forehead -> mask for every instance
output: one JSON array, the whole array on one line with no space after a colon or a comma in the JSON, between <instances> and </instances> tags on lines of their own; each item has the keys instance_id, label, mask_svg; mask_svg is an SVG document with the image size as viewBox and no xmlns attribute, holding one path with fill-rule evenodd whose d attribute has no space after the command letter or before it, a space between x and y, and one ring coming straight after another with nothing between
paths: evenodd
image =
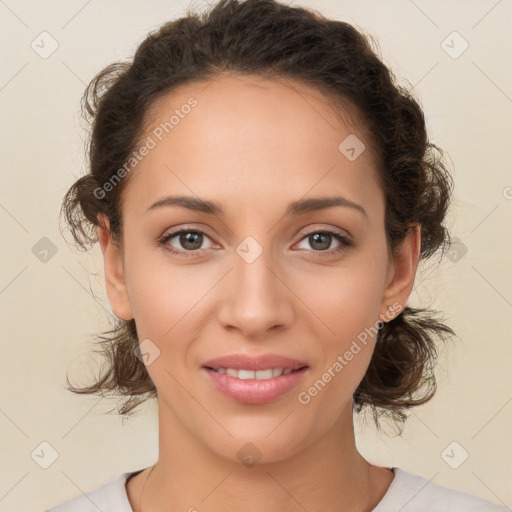
<instances>
[{"instance_id":1,"label":"forehead","mask_svg":"<svg viewBox=\"0 0 512 512\"><path fill-rule=\"evenodd\" d=\"M185 193L203 198L215 197L217 201L224 203L229 214L229 203L238 201L237 207L239 212L241 198L258 199L260 206L264 203L289 202L309 194L323 195L337 190L356 202L372 202L379 191L375 162L365 126L360 121L355 109L336 110L328 99L314 88L289 79L267 79L253 75L230 75L222 74L209 81L186 83L155 101L147 114L140 143L153 146L134 169L125 199L136 196L139 207L166 194ZM345 140L359 151L365 148L356 159L347 159Z\"/></svg>"}]
</instances>

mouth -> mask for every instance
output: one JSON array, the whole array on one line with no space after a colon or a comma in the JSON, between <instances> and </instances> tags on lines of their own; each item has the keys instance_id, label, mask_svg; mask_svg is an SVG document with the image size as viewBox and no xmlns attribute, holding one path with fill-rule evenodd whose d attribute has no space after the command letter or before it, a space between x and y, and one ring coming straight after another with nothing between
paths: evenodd
<instances>
[{"instance_id":1,"label":"mouth","mask_svg":"<svg viewBox=\"0 0 512 512\"><path fill-rule=\"evenodd\" d=\"M214 389L229 399L240 404L253 405L261 405L273 402L292 392L303 380L305 376L311 369L306 365L296 369L286 368L270 368L259 370L251 370L221 367L217 368L203 366L201 369Z\"/></svg>"}]
</instances>

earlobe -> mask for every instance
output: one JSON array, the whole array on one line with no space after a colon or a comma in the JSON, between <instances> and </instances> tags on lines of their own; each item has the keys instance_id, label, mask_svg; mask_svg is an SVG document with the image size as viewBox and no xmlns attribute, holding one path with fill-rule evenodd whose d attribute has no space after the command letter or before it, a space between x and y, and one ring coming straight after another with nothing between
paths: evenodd
<instances>
[{"instance_id":1,"label":"earlobe","mask_svg":"<svg viewBox=\"0 0 512 512\"><path fill-rule=\"evenodd\" d=\"M395 252L393 261L391 264L391 271L392 277L389 281L382 299L381 306L381 319L388 322L394 318L404 309L413 288L417 268L419 260L421 245L421 225L415 224L409 230L405 238Z\"/></svg>"},{"instance_id":2,"label":"earlobe","mask_svg":"<svg viewBox=\"0 0 512 512\"><path fill-rule=\"evenodd\" d=\"M133 315L126 285L124 269L121 251L118 245L113 241L110 229L110 224L108 218L102 214L98 214L98 220L97 233L104 260L104 267L107 295L113 311L116 316L121 319L127 321L133 319Z\"/></svg>"}]
</instances>

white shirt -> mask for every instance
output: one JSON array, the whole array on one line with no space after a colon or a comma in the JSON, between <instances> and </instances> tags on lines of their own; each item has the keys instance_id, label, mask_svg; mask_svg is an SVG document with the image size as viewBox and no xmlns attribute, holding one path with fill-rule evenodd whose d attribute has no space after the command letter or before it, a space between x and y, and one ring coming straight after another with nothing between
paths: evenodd
<instances>
[{"instance_id":1,"label":"white shirt","mask_svg":"<svg viewBox=\"0 0 512 512\"><path fill-rule=\"evenodd\" d=\"M467 493L455 490L430 482L424 477L416 475L398 467L392 467L395 476L385 495L371 512L510 512L511 509L503 505L499 505ZM141 471L124 472L111 481L85 494L77 496L49 509L43 512L99 512L133 512L127 496L126 485L127 479Z\"/></svg>"}]
</instances>

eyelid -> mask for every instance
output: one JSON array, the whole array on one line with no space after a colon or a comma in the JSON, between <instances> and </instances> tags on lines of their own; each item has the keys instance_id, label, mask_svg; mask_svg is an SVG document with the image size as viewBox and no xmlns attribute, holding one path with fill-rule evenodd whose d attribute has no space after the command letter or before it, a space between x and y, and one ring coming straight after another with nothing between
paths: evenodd
<instances>
[{"instance_id":1,"label":"eyelid","mask_svg":"<svg viewBox=\"0 0 512 512\"><path fill-rule=\"evenodd\" d=\"M352 241L352 237L349 232L343 229L332 226L325 227L314 227L301 234L301 240L306 236L316 233L320 232L325 233L335 234L340 236L344 238L348 241Z\"/></svg>"}]
</instances>

